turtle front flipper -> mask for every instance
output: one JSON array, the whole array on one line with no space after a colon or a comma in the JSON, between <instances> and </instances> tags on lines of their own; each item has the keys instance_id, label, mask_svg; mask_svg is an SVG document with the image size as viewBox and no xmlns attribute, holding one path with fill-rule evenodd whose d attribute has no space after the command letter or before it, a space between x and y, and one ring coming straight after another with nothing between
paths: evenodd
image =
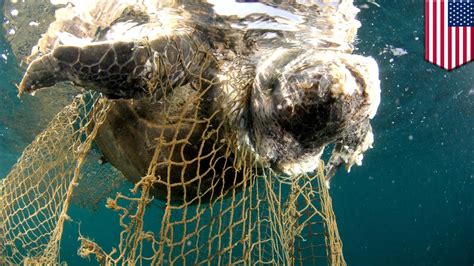
<instances>
[{"instance_id":1,"label":"turtle front flipper","mask_svg":"<svg viewBox=\"0 0 474 266\"><path fill-rule=\"evenodd\" d=\"M175 37L162 37L149 41L133 41L129 42L121 41L92 43L84 46L72 46L68 45L58 46L51 52L33 61L28 68L19 86L19 94L26 92L30 93L42 88L52 86L58 82L69 81L84 88L101 92L111 98L137 98L149 94L161 94L157 91L165 91L174 87L183 85L200 74L197 72L207 66L198 63L204 61L205 53L190 37L177 36Z\"/></svg>"},{"instance_id":2,"label":"turtle front flipper","mask_svg":"<svg viewBox=\"0 0 474 266\"><path fill-rule=\"evenodd\" d=\"M145 71L145 66L150 56L147 50L133 42L116 42L112 43L100 43L81 46L58 46L52 52L41 57L33 61L28 68L20 84L19 88L20 94L24 92L32 92L39 89L52 86L58 82L69 81L84 88L99 91L109 96L124 98L128 98L134 95L137 90L142 90L145 83L143 75Z\"/></svg>"}]
</instances>

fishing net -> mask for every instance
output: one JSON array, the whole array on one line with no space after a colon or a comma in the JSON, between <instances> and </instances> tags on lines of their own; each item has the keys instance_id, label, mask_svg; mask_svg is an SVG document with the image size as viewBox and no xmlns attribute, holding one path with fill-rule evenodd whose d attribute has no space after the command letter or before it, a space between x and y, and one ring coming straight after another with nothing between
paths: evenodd
<instances>
[{"instance_id":1,"label":"fishing net","mask_svg":"<svg viewBox=\"0 0 474 266\"><path fill-rule=\"evenodd\" d=\"M100 124L104 121L109 105L102 99L94 99L93 97L81 95L75 98L73 102L58 113L48 126L25 150L8 175L0 184L0 261L13 264L28 263L51 263L56 262L59 255L59 244L61 239L64 223L68 218L67 213L74 189L79 181L80 172Z\"/></svg>"},{"instance_id":2,"label":"fishing net","mask_svg":"<svg viewBox=\"0 0 474 266\"><path fill-rule=\"evenodd\" d=\"M101 247L101 243L91 240L94 236L81 235L78 255L87 258L95 258L102 265L125 264L129 265L198 264L274 264L295 265L318 264L343 265L342 246L339 236L329 194L325 182L322 165L315 174L287 177L277 175L268 169L261 169L248 151L236 146L229 135L222 139L225 123L214 124L214 118L190 119L189 109L198 112L202 95L197 94L185 101L177 117L173 117L176 111L167 110L174 127L164 124L171 132L162 130L173 137L162 136L156 139L156 147L148 172L135 186L130 195L120 194L107 200L107 207L117 212L121 227L120 242L109 251ZM80 179L88 176L80 174L91 148L91 144L111 107L104 99L87 96L79 96L68 106L64 108L25 151L10 173L2 182L0 188L0 247L2 263L13 264L54 264L59 263L60 242L64 225L68 220L68 210L72 196L83 183ZM173 200L174 187L180 187L185 196L190 183L198 186L196 196L180 201ZM211 144L212 148L205 154L201 153L197 158L183 158L188 145L201 146L201 150ZM201 143L189 143L190 134L182 136L183 127L205 128L200 134ZM155 199L157 184L166 184L168 196L165 201ZM177 165L176 156L183 162L180 166L182 175L178 178L171 176L173 165ZM187 171L186 166L197 166L196 176L192 178L184 176ZM170 180L187 180L188 184L176 182ZM158 208L160 212L150 212L149 208ZM208 177L208 184L200 180Z\"/></svg>"},{"instance_id":3,"label":"fishing net","mask_svg":"<svg viewBox=\"0 0 474 266\"><path fill-rule=\"evenodd\" d=\"M83 205L92 204L86 199L87 191L103 191L105 186L119 189L119 185L111 186L105 177L113 170L94 171L87 162L94 161L95 156L91 148L94 140L105 154L109 145L120 145L113 139L114 125L125 124L140 132L140 127L133 128L132 120L142 120L149 115L153 121L146 121L147 139L129 138L121 144L146 145L151 155L144 155L141 161L124 162L131 158L125 148L114 164L119 170L127 164L135 166L144 163L145 172L140 178L134 179L127 175L136 184L128 194L120 192L106 200L106 206L115 214L109 218L118 220L117 243L95 239L94 231L80 230L78 255L84 259L95 260L102 265L179 265L183 264L234 265L266 264L287 265L345 265L342 248L322 163L314 173L295 176L282 176L272 171L270 167L261 164L252 149L243 145L241 131L233 126L240 124L233 120L246 101L227 95L223 98L212 96L210 89L218 83L226 92L248 89L252 75L245 77L246 70L231 69L242 65L237 63L229 68L216 64L229 80L208 80L204 70L213 63L203 47L185 47L185 51L199 51L188 55L172 52L184 50L165 45L167 57L160 57L158 76L150 78L149 91L157 95L156 88L163 88L160 99L151 103L140 101L114 102L89 94L79 96L59 113L48 126L25 151L9 174L0 184L0 264L58 264L62 262L60 257L61 239L65 225L71 218L68 211L73 198L84 199ZM74 217L75 221L85 223L90 222L86 217ZM183 84L166 84L180 79ZM224 109L214 108L216 103L223 105ZM109 151L109 159L114 162L113 153ZM178 44L188 46L189 40ZM142 47L148 48L145 39ZM126 109L131 115L124 116ZM142 108L143 104L153 108ZM98 183L89 180L103 180Z\"/></svg>"},{"instance_id":4,"label":"fishing net","mask_svg":"<svg viewBox=\"0 0 474 266\"><path fill-rule=\"evenodd\" d=\"M109 265L123 264L158 265L204 264L219 265L263 264L290 265L345 265L342 253L342 246L339 238L330 200L323 184L322 171L314 176L301 176L299 181L286 182L275 176L253 181L239 192L234 189L212 204L199 204L195 206L185 204L177 206L169 205L165 209L163 215L155 218L159 230L157 235L154 230L146 230L143 221L151 219L146 219L146 207L151 199L146 197L148 188L142 187L136 198L130 198L120 195L108 201L108 206L119 213L122 227L121 241L117 248L107 252L97 243L82 236L79 254L84 257L95 256L99 263ZM136 201L138 206L131 214L125 207L128 201Z\"/></svg>"}]
</instances>

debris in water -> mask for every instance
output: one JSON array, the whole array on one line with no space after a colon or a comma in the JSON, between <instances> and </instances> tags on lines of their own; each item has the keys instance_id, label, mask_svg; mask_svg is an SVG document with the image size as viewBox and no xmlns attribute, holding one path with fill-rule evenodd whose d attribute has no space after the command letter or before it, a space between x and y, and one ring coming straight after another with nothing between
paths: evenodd
<instances>
[{"instance_id":1,"label":"debris in water","mask_svg":"<svg viewBox=\"0 0 474 266\"><path fill-rule=\"evenodd\" d=\"M381 7L380 4L376 3L375 0L368 0L368 3L370 3L378 7Z\"/></svg>"},{"instance_id":2,"label":"debris in water","mask_svg":"<svg viewBox=\"0 0 474 266\"><path fill-rule=\"evenodd\" d=\"M397 48L392 46L390 46L390 50L394 56L402 56L408 54L408 53L405 49L401 48Z\"/></svg>"}]
</instances>

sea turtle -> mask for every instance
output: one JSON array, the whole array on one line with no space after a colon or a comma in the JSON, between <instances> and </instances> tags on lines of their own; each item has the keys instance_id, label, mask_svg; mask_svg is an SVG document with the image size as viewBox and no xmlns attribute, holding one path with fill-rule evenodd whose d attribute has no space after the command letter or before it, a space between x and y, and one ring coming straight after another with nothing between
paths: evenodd
<instances>
[{"instance_id":1,"label":"sea turtle","mask_svg":"<svg viewBox=\"0 0 474 266\"><path fill-rule=\"evenodd\" d=\"M237 150L248 150L260 166L290 177L312 171L316 168L326 146L335 144L326 169L329 178L333 176L336 168L345 163L347 170L355 163L360 164L363 154L374 142L369 120L375 116L380 97L377 63L373 59L351 54L356 30L359 25L355 18L357 11L350 0L331 1L262 1L252 4L229 1L96 0L85 3L70 1L56 12L56 20L41 39L31 56L32 60L19 86L20 93L28 93L66 81L89 90L96 90L114 100L115 104L97 139L98 145L108 160L134 182L146 174L156 146L156 139L162 138L166 141L183 139L187 141L174 143L176 149L162 148L156 172L158 176L167 177L155 185L157 197L166 198L168 188L173 187L169 195L174 199L191 200L197 195L213 196L208 188L229 187L242 175L236 166L227 172L229 161L235 165L236 156L214 146L223 138L235 135ZM224 125L220 132L207 139L203 134L217 128ZM234 7L240 14L232 15L227 12ZM197 99L192 106L187 104L189 97ZM182 114L179 120L172 120L177 114Z\"/></svg>"}]
</instances>

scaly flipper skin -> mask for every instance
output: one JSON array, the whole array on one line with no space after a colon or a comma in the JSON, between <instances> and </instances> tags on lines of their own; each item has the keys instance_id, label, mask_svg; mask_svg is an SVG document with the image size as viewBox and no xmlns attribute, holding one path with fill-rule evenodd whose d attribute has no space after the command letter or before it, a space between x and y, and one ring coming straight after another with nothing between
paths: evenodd
<instances>
[{"instance_id":1,"label":"scaly flipper skin","mask_svg":"<svg viewBox=\"0 0 474 266\"><path fill-rule=\"evenodd\" d=\"M210 64L204 62L211 62L206 47L198 45L191 37L178 35L171 37L161 37L150 41L146 40L129 42L122 41L93 43L83 46L57 46L52 52L33 61L28 68L19 86L20 95L25 92L30 93L42 88L52 86L57 83L65 81L70 81L79 86L104 93L110 98L138 98L148 93L154 92L158 88L165 90L186 84L192 78L204 76Z\"/></svg>"},{"instance_id":2,"label":"scaly flipper skin","mask_svg":"<svg viewBox=\"0 0 474 266\"><path fill-rule=\"evenodd\" d=\"M144 83L141 76L145 69L145 65L150 56L148 50L132 42L115 42L113 43L105 43L93 44L81 47L75 46L58 46L50 53L39 58L32 62L20 84L20 94L24 92L32 92L38 89L51 86L62 81L71 81L77 85L87 88L98 90L113 97L122 97L127 98L132 97L136 90L143 88Z\"/></svg>"}]
</instances>

